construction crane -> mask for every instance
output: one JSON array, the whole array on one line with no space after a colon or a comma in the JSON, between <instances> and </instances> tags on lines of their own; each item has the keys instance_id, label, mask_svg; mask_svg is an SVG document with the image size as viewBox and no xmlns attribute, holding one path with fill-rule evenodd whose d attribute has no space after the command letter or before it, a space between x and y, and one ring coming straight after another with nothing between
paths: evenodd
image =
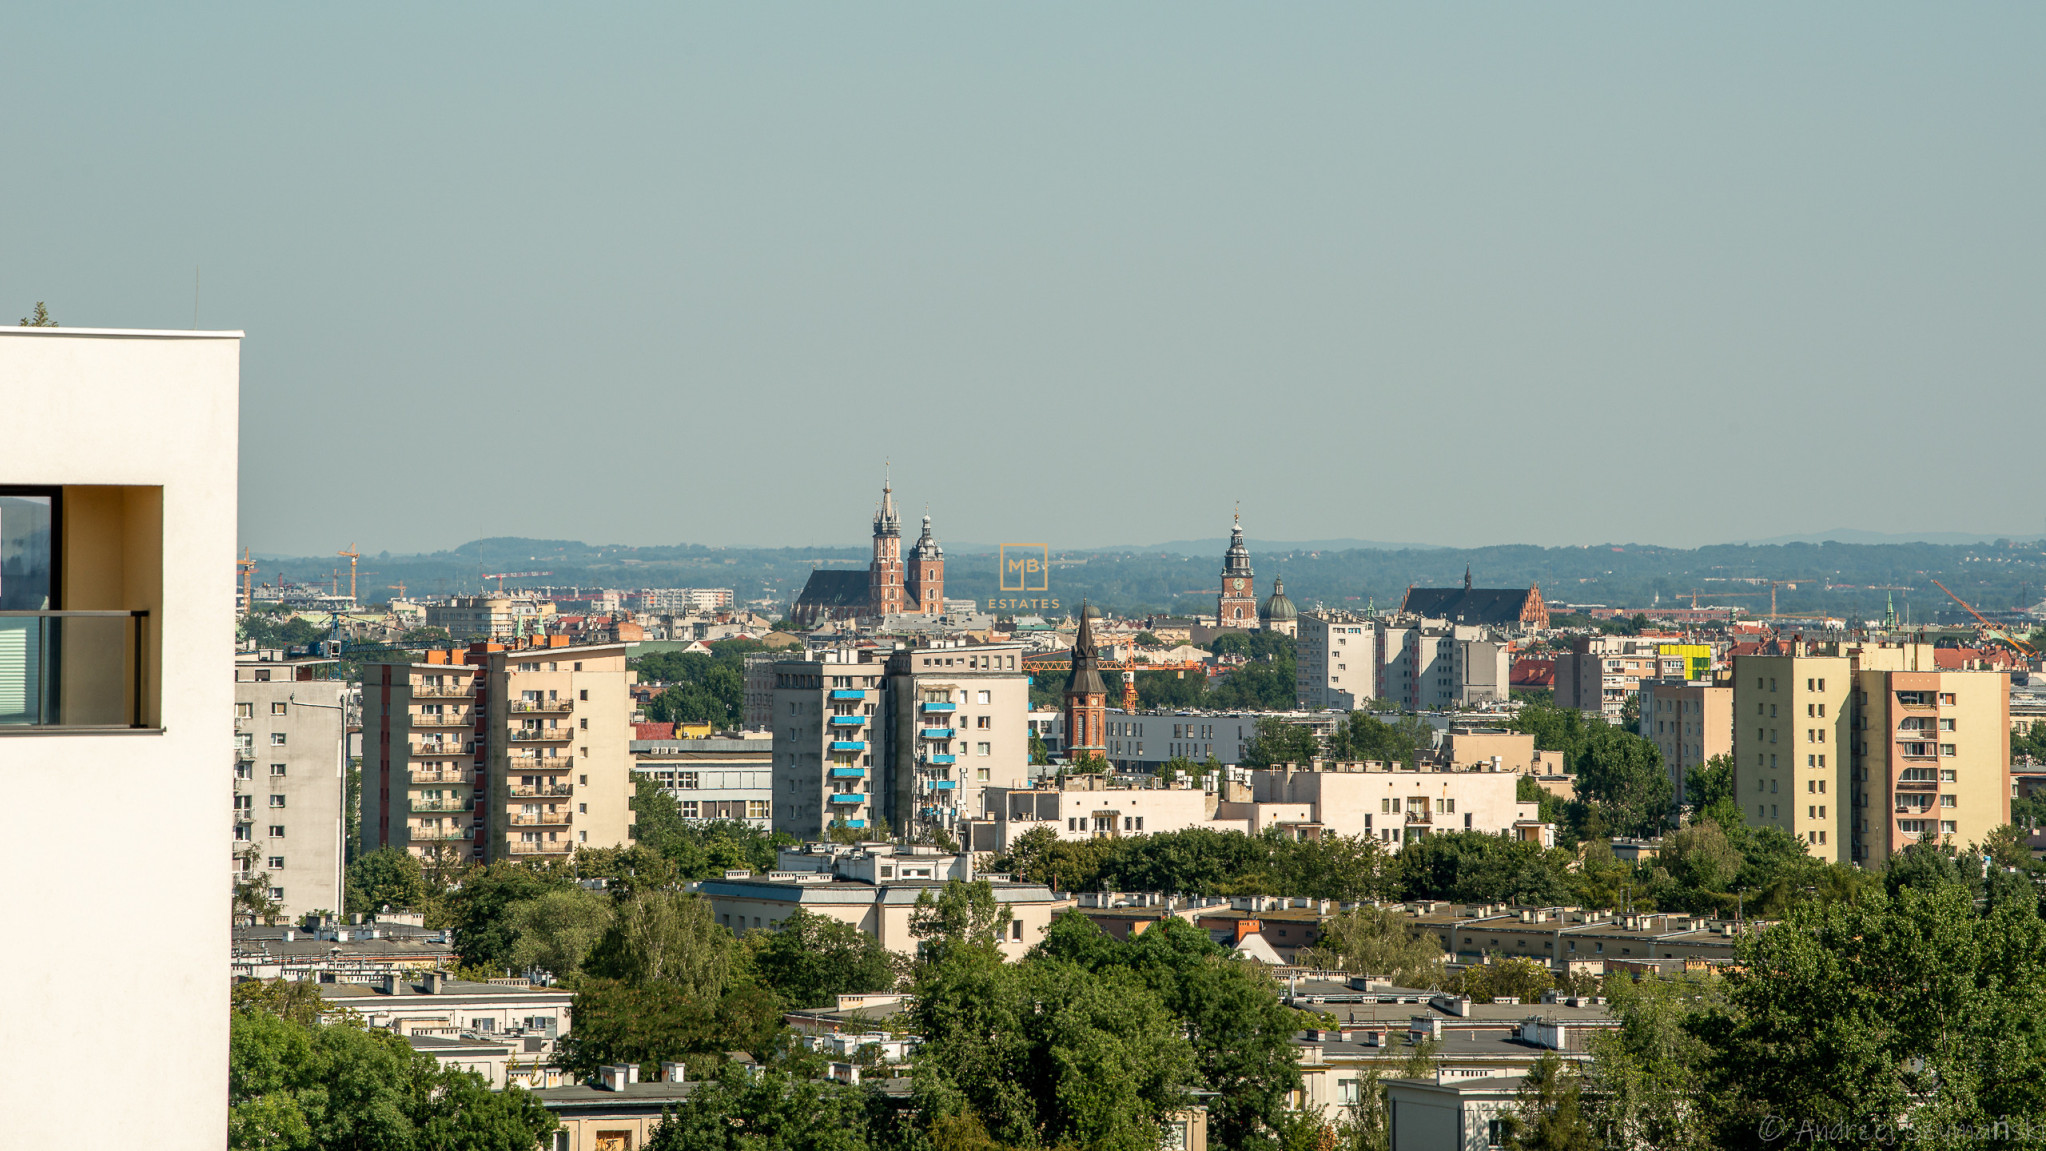
<instances>
[{"instance_id":1,"label":"construction crane","mask_svg":"<svg viewBox=\"0 0 2046 1151\"><path fill-rule=\"evenodd\" d=\"M339 551L335 554L341 557L348 558L350 562L350 595L351 601L357 597L357 566L360 554L356 549L355 544L351 542L347 549Z\"/></svg>"},{"instance_id":2,"label":"construction crane","mask_svg":"<svg viewBox=\"0 0 2046 1151\"><path fill-rule=\"evenodd\" d=\"M394 589L400 592L399 598L403 600L406 596L406 582L401 580L398 584L392 585L386 585L387 589Z\"/></svg>"},{"instance_id":3,"label":"construction crane","mask_svg":"<svg viewBox=\"0 0 2046 1151\"><path fill-rule=\"evenodd\" d=\"M244 556L235 563L241 578L243 604L245 613L253 611L252 587L254 575L257 569L252 559L250 550L246 546Z\"/></svg>"},{"instance_id":4,"label":"construction crane","mask_svg":"<svg viewBox=\"0 0 2046 1151\"><path fill-rule=\"evenodd\" d=\"M2039 653L2032 645L1995 626L1959 596L1937 580L1930 581L1966 610L1981 626L1980 634L1984 637L2001 641L2027 657L2036 658Z\"/></svg>"},{"instance_id":5,"label":"construction crane","mask_svg":"<svg viewBox=\"0 0 2046 1151\"><path fill-rule=\"evenodd\" d=\"M502 595L503 589L503 580L507 578L527 578L553 575L552 571L524 571L520 572L494 573L484 573L482 579L494 579L498 581L497 592Z\"/></svg>"}]
</instances>

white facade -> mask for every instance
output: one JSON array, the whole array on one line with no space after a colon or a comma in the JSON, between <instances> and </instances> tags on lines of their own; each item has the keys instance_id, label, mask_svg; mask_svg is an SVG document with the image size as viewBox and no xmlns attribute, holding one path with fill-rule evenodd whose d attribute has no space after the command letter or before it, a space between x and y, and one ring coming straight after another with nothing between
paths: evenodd
<instances>
[{"instance_id":1,"label":"white facade","mask_svg":"<svg viewBox=\"0 0 2046 1151\"><path fill-rule=\"evenodd\" d=\"M1296 638L1296 683L1298 703L1304 708L1354 710L1377 696L1379 624L1375 619L1343 611L1315 611L1299 616Z\"/></svg>"},{"instance_id":2,"label":"white facade","mask_svg":"<svg viewBox=\"0 0 2046 1151\"><path fill-rule=\"evenodd\" d=\"M1296 691L1301 707L1356 710L1372 699L1386 699L1409 711L1468 707L1510 699L1510 654L1506 640L1486 628L1410 617L1384 621L1340 611L1317 611L1301 615L1296 653Z\"/></svg>"},{"instance_id":3,"label":"white facade","mask_svg":"<svg viewBox=\"0 0 2046 1151\"><path fill-rule=\"evenodd\" d=\"M17 877L7 909L17 924L33 924L0 953L0 984L10 990L6 1045L0 1048L0 1101L12 1147L75 1145L85 1121L96 1145L216 1151L227 1139L229 903L221 879L221 848L233 834L224 778L232 744L239 334L0 327L0 377L6 392L6 449L0 452L0 484L60 487L56 550L63 560L52 611L147 612L139 653L128 632L103 647L85 642L96 623L63 640L62 707L50 725L0 724L0 766L19 810L40 813L0 840L0 868ZM177 1053L116 1091L79 1069L102 1066L113 1048ZM123 948L78 948L74 942L110 914L151 947L145 963ZM90 818L92 850L80 850L79 822ZM86 792L104 799L85 813L76 806ZM28 687L17 664L11 687Z\"/></svg>"},{"instance_id":4,"label":"white facade","mask_svg":"<svg viewBox=\"0 0 2046 1151\"><path fill-rule=\"evenodd\" d=\"M681 818L694 821L732 820L745 822L764 830L771 830L773 790L772 739L712 739L635 740L631 745L634 778L651 780L677 802Z\"/></svg>"}]
</instances>

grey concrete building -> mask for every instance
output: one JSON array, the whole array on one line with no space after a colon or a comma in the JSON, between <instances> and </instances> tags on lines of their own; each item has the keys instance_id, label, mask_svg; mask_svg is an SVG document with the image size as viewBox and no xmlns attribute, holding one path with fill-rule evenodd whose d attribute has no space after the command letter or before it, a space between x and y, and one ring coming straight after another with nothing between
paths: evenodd
<instances>
[{"instance_id":1,"label":"grey concrete building","mask_svg":"<svg viewBox=\"0 0 2046 1151\"><path fill-rule=\"evenodd\" d=\"M333 660L281 660L272 653L252 653L235 662L234 830L230 858L232 880L267 874L268 895L280 903L285 916L295 918L314 911L340 912L345 859L344 820L346 761L346 682L333 676Z\"/></svg>"}]
</instances>

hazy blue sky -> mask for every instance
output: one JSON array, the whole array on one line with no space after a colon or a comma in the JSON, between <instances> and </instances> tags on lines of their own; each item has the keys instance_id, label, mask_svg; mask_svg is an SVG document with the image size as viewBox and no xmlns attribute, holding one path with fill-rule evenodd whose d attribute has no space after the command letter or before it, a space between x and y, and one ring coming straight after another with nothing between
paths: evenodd
<instances>
[{"instance_id":1,"label":"hazy blue sky","mask_svg":"<svg viewBox=\"0 0 2046 1151\"><path fill-rule=\"evenodd\" d=\"M2046 291L2046 5L1888 5L885 5L17 6L1 31L0 300L9 322L42 297L66 325L190 327L198 264L200 326L245 329L241 533L258 551L417 550L498 534L634 543L812 544L862 540L886 457L910 513L929 503L943 537L1085 546L1218 536L1238 498L1254 539L1698 543L1826 529L2039 532Z\"/></svg>"}]
</instances>

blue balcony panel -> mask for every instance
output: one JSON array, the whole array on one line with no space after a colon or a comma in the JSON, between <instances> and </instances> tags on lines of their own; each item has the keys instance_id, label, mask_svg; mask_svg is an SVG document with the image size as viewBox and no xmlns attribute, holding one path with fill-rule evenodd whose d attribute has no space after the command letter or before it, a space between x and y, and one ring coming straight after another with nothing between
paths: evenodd
<instances>
[{"instance_id":1,"label":"blue balcony panel","mask_svg":"<svg viewBox=\"0 0 2046 1151\"><path fill-rule=\"evenodd\" d=\"M834 778L865 778L867 769L859 767L833 767L830 772L830 776Z\"/></svg>"},{"instance_id":2,"label":"blue balcony panel","mask_svg":"<svg viewBox=\"0 0 2046 1151\"><path fill-rule=\"evenodd\" d=\"M857 805L866 802L866 797L864 793L838 793L831 796L829 801L833 804L844 804Z\"/></svg>"},{"instance_id":3,"label":"blue balcony panel","mask_svg":"<svg viewBox=\"0 0 2046 1151\"><path fill-rule=\"evenodd\" d=\"M932 740L948 740L954 737L954 728L925 728L920 731L921 738Z\"/></svg>"},{"instance_id":4,"label":"blue balcony panel","mask_svg":"<svg viewBox=\"0 0 2046 1151\"><path fill-rule=\"evenodd\" d=\"M958 756L949 754L933 754L928 757L928 762L934 764L952 764L956 763Z\"/></svg>"},{"instance_id":5,"label":"blue balcony panel","mask_svg":"<svg viewBox=\"0 0 2046 1151\"><path fill-rule=\"evenodd\" d=\"M830 745L830 750L836 752L844 751L857 752L864 752L867 747L866 741L833 740Z\"/></svg>"},{"instance_id":6,"label":"blue balcony panel","mask_svg":"<svg viewBox=\"0 0 2046 1151\"><path fill-rule=\"evenodd\" d=\"M833 689L830 694L830 700L860 700L865 698L866 692L859 689Z\"/></svg>"},{"instance_id":7,"label":"blue balcony panel","mask_svg":"<svg viewBox=\"0 0 2046 1151\"><path fill-rule=\"evenodd\" d=\"M830 717L830 725L834 727L856 727L864 725L868 722L867 718L862 716L839 716L835 715Z\"/></svg>"},{"instance_id":8,"label":"blue balcony panel","mask_svg":"<svg viewBox=\"0 0 2046 1151\"><path fill-rule=\"evenodd\" d=\"M952 712L956 710L956 703L950 702L926 701L921 705L924 712Z\"/></svg>"}]
</instances>

